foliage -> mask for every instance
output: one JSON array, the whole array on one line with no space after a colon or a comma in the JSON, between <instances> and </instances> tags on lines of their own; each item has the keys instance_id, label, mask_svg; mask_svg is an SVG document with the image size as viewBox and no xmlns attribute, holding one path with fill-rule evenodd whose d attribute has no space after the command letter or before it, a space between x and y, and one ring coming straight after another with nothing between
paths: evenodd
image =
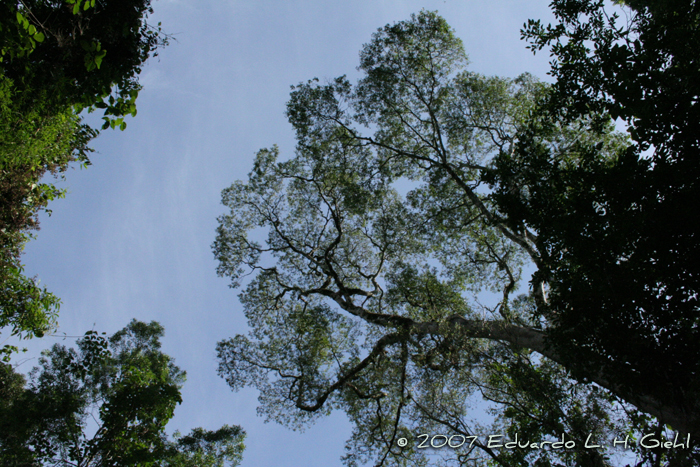
<instances>
[{"instance_id":1,"label":"foliage","mask_svg":"<svg viewBox=\"0 0 700 467\"><path fill-rule=\"evenodd\" d=\"M618 15L608 15L600 1L555 1L552 5L559 24L546 27L531 21L523 32L534 51L551 46L554 86L537 119L522 131L516 152L498 156L492 181L496 186L496 201L512 225L526 225L537 231L541 261L537 277L550 285L549 303L537 309L552 324L549 335L570 368L583 377L602 368L618 393L639 406L646 397L645 409L680 430L700 433L699 374L700 337L698 325L698 266L700 262L697 211L700 206L700 118L697 50L700 45L700 5L693 1L662 2L630 1L626 24L620 27ZM556 148L543 146L541 138L550 128L581 118L590 118L592 130L611 117L627 124L630 136L629 146L611 161L602 160L594 141L578 142L581 164L572 167L560 163Z\"/></svg>"},{"instance_id":2,"label":"foliage","mask_svg":"<svg viewBox=\"0 0 700 467\"><path fill-rule=\"evenodd\" d=\"M181 437L176 434L176 442L172 443L172 451L167 460L167 467L214 467L235 466L239 464L242 458L242 452L244 448L243 441L246 433L238 426L225 425L216 431L210 431L199 428L193 429L189 435Z\"/></svg>"},{"instance_id":3,"label":"foliage","mask_svg":"<svg viewBox=\"0 0 700 467\"><path fill-rule=\"evenodd\" d=\"M42 180L47 173L60 178L72 163L89 164L89 142L99 132L83 123L78 114L83 110L104 109L104 128L125 128L124 116L136 114L135 100L140 89L138 78L142 64L168 42L168 37L145 21L152 11L149 0L118 1L98 0L34 0L20 2L3 2L0 11L0 327L9 327L11 335L25 338L42 335L54 327L60 300L23 273L20 255L33 230L38 229L38 212L46 209L49 202L63 196L65 192ZM4 345L0 351L6 361L17 346Z\"/></svg>"},{"instance_id":4,"label":"foliage","mask_svg":"<svg viewBox=\"0 0 700 467\"><path fill-rule=\"evenodd\" d=\"M111 0L29 0L21 2L6 2L2 8L6 11L0 26L4 39L0 69L24 92L46 92L44 105L51 108L73 106L77 114L84 109L104 109L104 128L119 126L125 128L123 119L125 115L136 115L135 101L141 88L137 80L143 64L149 57L157 55L157 49L166 46L169 38L157 27L150 26L145 19L153 12L150 0L115 1Z\"/></svg>"},{"instance_id":5,"label":"foliage","mask_svg":"<svg viewBox=\"0 0 700 467\"><path fill-rule=\"evenodd\" d=\"M8 78L0 76L0 201L0 327L10 326L12 334L23 338L42 335L54 326L60 300L37 284L36 280L24 276L20 256L32 230L38 229L38 212L46 208L49 201L62 197L64 193L52 184L41 182L42 177L48 173L60 176L73 161L87 161L87 155L91 150L86 146L96 132L81 124L79 118L69 109L54 115L44 115L42 109L31 109L22 102L28 96L18 94ZM11 351L16 350L13 346L5 345L0 351L7 360Z\"/></svg>"},{"instance_id":6,"label":"foliage","mask_svg":"<svg viewBox=\"0 0 700 467\"><path fill-rule=\"evenodd\" d=\"M298 429L336 408L346 412L355 426L344 460L351 467L371 461L379 465L472 465L475 459L482 465L610 465L613 439L631 436L628 454L637 454L640 466L669 461L669 452L646 450L633 439L656 423L646 412L662 419L679 408L677 401L649 399L644 384L622 390L625 376L612 365L572 365L576 354L585 362L591 353L563 346L554 337L562 328L561 311L547 294L557 290L558 265L546 240L555 229L584 226L597 213L579 197L604 168L624 165L635 142L614 131L613 122L594 112L557 120L548 118L547 104L556 91L526 74L513 79L486 77L465 70L467 60L461 43L441 17L426 11L378 31L360 53L361 80L353 86L344 76L322 85L315 79L294 88L286 111L298 140L296 156L280 162L277 147L260 150L247 182L235 182L221 197L230 211L221 217L213 250L219 262L218 273L231 278L231 287L240 287L246 274L253 274L240 297L252 331L218 343L219 372L234 390L251 385L259 389L262 415ZM570 449L539 449L530 445L516 450L489 448L486 436L500 432L536 443L558 441L563 434L576 445ZM468 440L460 449L423 450L418 433L461 435ZM490 427L471 419L470 408L481 397L491 404L495 419ZM529 262L538 268L529 294L516 296L523 266ZM674 451L674 462L695 462L696 451ZM579 314L580 328L598 325L584 314ZM602 446L597 449L584 448L589 434ZM673 420L673 427L687 432L693 428ZM552 204L569 216L552 217ZM561 274L577 270L564 261ZM637 340L620 343L633 350Z\"/></svg>"},{"instance_id":7,"label":"foliage","mask_svg":"<svg viewBox=\"0 0 700 467\"><path fill-rule=\"evenodd\" d=\"M237 465L240 460L245 433L238 427L225 426L213 433L197 427L190 435L173 441L167 439L164 432L166 423L172 418L175 406L181 402L180 389L186 376L159 347L164 328L154 321L149 324L133 320L127 327L107 339L90 330L79 342L77 350L57 344L43 354L39 366L31 372L29 383L25 385L24 376L14 372L10 365L2 364L0 391L4 397L0 410L0 457L3 465L110 466L210 466Z\"/></svg>"}]
</instances>

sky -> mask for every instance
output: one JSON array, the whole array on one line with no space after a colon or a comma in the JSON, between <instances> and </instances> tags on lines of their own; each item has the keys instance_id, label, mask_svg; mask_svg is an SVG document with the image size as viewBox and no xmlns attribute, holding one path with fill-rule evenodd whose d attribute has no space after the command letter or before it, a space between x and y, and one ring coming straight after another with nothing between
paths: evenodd
<instances>
[{"instance_id":1,"label":"sky","mask_svg":"<svg viewBox=\"0 0 700 467\"><path fill-rule=\"evenodd\" d=\"M227 279L217 277L211 248L219 215L224 213L219 193L234 181L246 178L257 150L277 144L283 157L292 156L295 143L292 128L283 115L291 86L318 76L322 82L343 75L357 80L360 48L379 27L408 18L422 9L437 10L455 30L471 60L470 70L483 74L513 77L527 71L545 80L549 57L542 53L534 57L520 38L520 29L529 18L552 21L547 1L495 0L355 0L350 2L309 0L155 0L150 23L162 22L163 30L177 39L143 68L137 118L128 118L126 131L105 131L94 141L91 167L70 169L59 186L69 189L66 198L51 203L52 216L41 215L41 229L27 247L23 259L28 276L35 276L62 300L58 333L76 337L91 329L112 334L134 319L160 322L165 328L162 350L189 374L182 391L183 399L166 431L187 433L193 427L215 429L224 424L240 424L248 433L242 466L309 467L338 466L352 428L343 413L333 413L301 433L267 422L256 415L258 393L250 388L234 394L216 373L215 343L248 330L236 290L229 289ZM49 337L21 343L31 351L14 359L19 371L30 371L40 350L58 342L73 346L74 338Z\"/></svg>"}]
</instances>

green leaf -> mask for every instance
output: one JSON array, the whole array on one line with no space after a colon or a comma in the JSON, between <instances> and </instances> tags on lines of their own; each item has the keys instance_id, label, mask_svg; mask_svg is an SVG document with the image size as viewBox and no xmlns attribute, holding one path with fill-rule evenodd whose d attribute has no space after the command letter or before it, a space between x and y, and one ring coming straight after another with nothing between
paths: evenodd
<instances>
[{"instance_id":1,"label":"green leaf","mask_svg":"<svg viewBox=\"0 0 700 467\"><path fill-rule=\"evenodd\" d=\"M34 39L38 42L43 42L45 38L44 34L42 32L38 32L34 35Z\"/></svg>"},{"instance_id":2,"label":"green leaf","mask_svg":"<svg viewBox=\"0 0 700 467\"><path fill-rule=\"evenodd\" d=\"M28 27L28 31L30 35L34 35L37 31L36 32L36 27L33 25L29 25Z\"/></svg>"},{"instance_id":3,"label":"green leaf","mask_svg":"<svg viewBox=\"0 0 700 467\"><path fill-rule=\"evenodd\" d=\"M186 374L175 366L169 356L159 351L163 328L157 322L145 323L134 321L109 339L89 330L73 349L58 344L43 352L39 367L34 369L29 383L9 365L0 365L0 386L3 392L0 414L3 424L2 441L4 465L18 453L22 460L11 465L78 465L80 458L104 458L119 450L119 465L158 465L215 467L227 460L235 467L240 460L245 432L239 427L225 426L214 432L198 428L182 440L168 441L164 431L167 423L173 416L175 408L182 400L180 391ZM95 414L99 417L100 431L91 438L85 431L87 416L97 421ZM8 355L17 349L13 346L0 347L0 355ZM42 381L39 388L32 385L38 380Z\"/></svg>"}]
</instances>

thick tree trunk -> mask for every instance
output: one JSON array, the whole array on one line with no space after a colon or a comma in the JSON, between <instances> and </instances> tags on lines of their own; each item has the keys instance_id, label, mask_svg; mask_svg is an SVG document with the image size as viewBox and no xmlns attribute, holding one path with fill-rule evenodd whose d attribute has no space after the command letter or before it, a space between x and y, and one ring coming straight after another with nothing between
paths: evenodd
<instances>
[{"instance_id":1,"label":"thick tree trunk","mask_svg":"<svg viewBox=\"0 0 700 467\"><path fill-rule=\"evenodd\" d=\"M566 367L567 363L546 341L546 333L538 330L497 321L469 320L456 315L449 318L445 324L433 323L413 323L414 331L420 333L445 335L452 333L460 333L469 338L483 338L508 342L516 346L532 350ZM646 393L642 390L632 390L614 382L614 375L609 375L605 368L601 368L594 374L585 374L587 379L610 391L621 399L635 406L642 411L651 414L665 424L682 433L690 433L691 437L700 441L700 422L697 415L700 411L699 403L696 399L691 400L687 397L679 404L661 400Z\"/></svg>"}]
</instances>

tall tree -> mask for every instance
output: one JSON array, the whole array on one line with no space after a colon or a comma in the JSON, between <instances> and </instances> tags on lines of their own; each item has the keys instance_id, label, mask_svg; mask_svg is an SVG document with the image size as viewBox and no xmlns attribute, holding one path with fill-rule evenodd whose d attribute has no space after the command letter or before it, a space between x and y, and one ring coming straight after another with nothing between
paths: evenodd
<instances>
[{"instance_id":1,"label":"tall tree","mask_svg":"<svg viewBox=\"0 0 700 467\"><path fill-rule=\"evenodd\" d=\"M466 466L471 456L494 465L610 465L608 454L615 436L648 430L654 416L680 430L700 434L693 426L665 415L679 408L677 400L650 402L648 389L596 359L589 365L573 365L573 357L590 358L590 353L559 344L564 321L553 298L557 267L545 238L568 221L581 223L595 213L595 205L583 208L567 198L598 176L598 168L625 164L633 141L613 130L613 123L594 112L551 121L546 104L554 91L527 74L514 79L489 78L463 70L467 62L462 45L441 17L423 11L409 20L381 28L362 49L360 68L366 75L354 86L344 76L324 85L315 80L295 87L286 111L298 137L296 156L280 163L277 147L260 151L247 182L237 182L223 192L223 201L232 211L222 216L213 250L219 262L218 274L230 277L234 288L248 272L255 273L240 296L252 333L219 342L220 373L235 390L251 384L260 390L261 410L271 419L296 427L340 407L356 425L345 460L350 466L372 459L380 465L424 465L431 461L416 433L442 433L467 441L461 448L436 451ZM693 462L694 449L673 452L649 450L634 441L629 447L650 465L673 458L678 464ZM488 429L469 419L468 402L479 394L495 405L495 426ZM513 437L517 433L538 444L515 450L492 448L483 436L497 428ZM515 296L524 264L531 262L538 268L529 295ZM565 206L570 218L547 218L546 195ZM564 434L575 446L569 450L540 449L539 442L558 440ZM249 237L250 232L262 228L268 235L263 243ZM506 172L510 160L525 161L520 172ZM585 449L589 434L599 441L600 449ZM580 327L597 325L584 314L579 314ZM521 209L543 221L537 225L522 217ZM484 305L485 293L497 298Z\"/></svg>"},{"instance_id":2,"label":"tall tree","mask_svg":"<svg viewBox=\"0 0 700 467\"><path fill-rule=\"evenodd\" d=\"M164 330L157 322L145 323L134 320L125 328L107 339L92 331L78 341L78 350L56 344L47 351L31 374L29 384L7 364L1 364L0 393L4 396L0 408L0 459L5 466L133 466L212 467L235 466L240 462L245 432L239 427L226 425L214 432L196 428L190 435L168 440L164 432L166 423L172 418L175 407L181 402L180 389L185 379L185 373L175 366L171 358L160 351L160 339Z\"/></svg>"},{"instance_id":3,"label":"tall tree","mask_svg":"<svg viewBox=\"0 0 700 467\"><path fill-rule=\"evenodd\" d=\"M23 338L42 335L54 326L60 300L23 273L20 255L33 230L38 229L38 213L46 208L50 201L65 194L50 183L41 182L44 175L62 176L71 163L89 164L89 141L97 135L97 130L82 123L79 113L84 110L103 109L104 128L125 128L124 116L137 114L135 103L139 90L138 75L144 62L168 42L168 37L147 23L148 14L153 12L149 0L27 0L18 2L3 2L0 6L0 327L10 327L10 334ZM0 350L6 360L16 346L5 345Z\"/></svg>"},{"instance_id":4,"label":"tall tree","mask_svg":"<svg viewBox=\"0 0 700 467\"><path fill-rule=\"evenodd\" d=\"M620 27L617 15L607 14L601 1L555 1L552 5L559 24L546 27L531 21L523 32L534 51L550 46L553 57L552 74L557 80L538 118L521 135L516 152L500 155L496 163L497 204L513 225L526 225L537 231L542 261L537 276L550 287L550 303L538 307L552 325L549 335L568 367L585 376L598 373L618 394L680 430L700 434L700 330L698 326L698 280L700 260L698 209L700 205L700 89L697 51L700 46L700 6L696 1L675 0L666 2L629 1L628 23ZM541 135L558 125L582 118L591 118L590 129L612 118L628 124L630 141L626 150L610 161L598 160L598 148L590 141L580 141L577 149L583 162L574 167L561 164L556 149L542 145Z\"/></svg>"}]
</instances>

